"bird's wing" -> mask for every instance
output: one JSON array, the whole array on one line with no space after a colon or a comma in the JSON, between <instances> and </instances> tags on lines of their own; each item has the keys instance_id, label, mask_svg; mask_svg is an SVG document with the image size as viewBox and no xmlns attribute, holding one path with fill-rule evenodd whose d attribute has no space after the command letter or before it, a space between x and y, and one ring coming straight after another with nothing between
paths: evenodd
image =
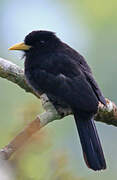
<instances>
[{"instance_id":1,"label":"bird's wing","mask_svg":"<svg viewBox=\"0 0 117 180\"><path fill-rule=\"evenodd\" d=\"M64 102L69 104L72 108L76 108L79 110L90 112L97 112L98 100L90 84L83 75L84 74L81 74L72 78L68 77L63 74L59 74L57 75L53 74L41 69L39 69L39 70L33 73L34 80L36 84L38 84L45 93L47 93L51 94Z\"/></svg>"},{"instance_id":2,"label":"bird's wing","mask_svg":"<svg viewBox=\"0 0 117 180\"><path fill-rule=\"evenodd\" d=\"M98 99L102 104L106 105L106 101L103 95L98 86L98 85L93 77L91 73L87 72L84 72L86 76L86 77L93 89Z\"/></svg>"},{"instance_id":3,"label":"bird's wing","mask_svg":"<svg viewBox=\"0 0 117 180\"><path fill-rule=\"evenodd\" d=\"M106 105L106 101L98 85L93 77L91 70L84 58L83 56L79 55L79 58L75 58L77 59L77 64L79 61L79 65L81 68L86 77L87 81L89 82L93 89L99 101L105 105Z\"/></svg>"},{"instance_id":4,"label":"bird's wing","mask_svg":"<svg viewBox=\"0 0 117 180\"><path fill-rule=\"evenodd\" d=\"M79 65L86 77L93 89L99 101L105 105L106 105L106 101L101 91L100 92L100 87L99 89L98 85L93 77L92 72L89 66L85 60L85 58L76 51L70 47L66 44L64 44L65 48L73 60L74 61Z\"/></svg>"}]
</instances>

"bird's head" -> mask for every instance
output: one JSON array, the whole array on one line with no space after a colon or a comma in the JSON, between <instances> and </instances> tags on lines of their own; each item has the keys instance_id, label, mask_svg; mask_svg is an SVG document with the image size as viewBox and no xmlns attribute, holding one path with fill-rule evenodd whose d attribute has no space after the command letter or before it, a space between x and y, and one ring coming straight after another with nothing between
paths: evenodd
<instances>
[{"instance_id":1,"label":"bird's head","mask_svg":"<svg viewBox=\"0 0 117 180\"><path fill-rule=\"evenodd\" d=\"M32 31L32 32L28 34L25 38L23 43L20 43L16 44L9 48L9 50L21 50L27 52L33 50L44 51L48 51L52 50L58 46L61 42L54 33L50 31Z\"/></svg>"}]
</instances>

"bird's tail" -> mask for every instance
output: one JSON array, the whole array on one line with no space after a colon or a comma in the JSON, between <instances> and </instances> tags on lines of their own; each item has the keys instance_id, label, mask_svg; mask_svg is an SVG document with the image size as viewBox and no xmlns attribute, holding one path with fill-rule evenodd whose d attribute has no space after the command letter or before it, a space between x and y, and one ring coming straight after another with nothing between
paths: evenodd
<instances>
[{"instance_id":1,"label":"bird's tail","mask_svg":"<svg viewBox=\"0 0 117 180\"><path fill-rule=\"evenodd\" d=\"M88 167L94 170L97 170L106 169L106 164L103 152L99 138L97 133L96 126L95 126L93 118L89 119L85 117L85 119L78 115L78 113L74 113L74 115L77 127L79 134L80 139L82 147L84 159Z\"/></svg>"}]
</instances>

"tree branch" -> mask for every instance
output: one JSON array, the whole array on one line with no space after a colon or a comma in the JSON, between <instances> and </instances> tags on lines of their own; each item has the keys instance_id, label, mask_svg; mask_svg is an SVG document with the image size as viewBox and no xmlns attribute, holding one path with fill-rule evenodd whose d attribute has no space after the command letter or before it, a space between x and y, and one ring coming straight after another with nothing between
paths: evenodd
<instances>
[{"instance_id":1,"label":"tree branch","mask_svg":"<svg viewBox=\"0 0 117 180\"><path fill-rule=\"evenodd\" d=\"M29 92L37 96L38 96L31 87L29 87L29 84L28 86L25 80L23 68L22 70L20 67L13 63L9 61L2 58L0 58L0 77L3 78L4 78L18 85L19 86L27 92Z\"/></svg>"},{"instance_id":2,"label":"tree branch","mask_svg":"<svg viewBox=\"0 0 117 180\"><path fill-rule=\"evenodd\" d=\"M27 92L29 92L37 96L38 97L40 97L42 104L45 110L45 112L38 116L21 132L7 145L0 151L0 159L6 159L10 158L12 154L24 145L31 136L47 124L55 120L60 119L61 119L66 116L72 114L72 110L69 108L63 109L59 104L55 110L55 108L46 95L47 94L42 94L41 96L37 95L30 86L26 83L23 71L21 68L16 65L12 63L7 60L0 58L0 77L4 78L14 83L15 83L25 90ZM112 125L117 126L117 108L115 104L109 100L107 98L107 105L106 107L99 103L99 106L97 114L95 116L95 120L98 121L103 122L109 125Z\"/></svg>"}]
</instances>

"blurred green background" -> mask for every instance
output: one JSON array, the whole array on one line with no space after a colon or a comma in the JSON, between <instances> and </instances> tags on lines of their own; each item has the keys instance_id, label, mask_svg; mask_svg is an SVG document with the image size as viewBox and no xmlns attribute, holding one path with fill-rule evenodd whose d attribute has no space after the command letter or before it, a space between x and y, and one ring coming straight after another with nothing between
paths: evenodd
<instances>
[{"instance_id":1,"label":"blurred green background","mask_svg":"<svg viewBox=\"0 0 117 180\"><path fill-rule=\"evenodd\" d=\"M13 0L0 0L0 56L9 60L23 67L22 53L8 51L8 47L18 42L23 41L25 35L33 30L44 29L54 31L64 41L84 55L92 69L96 79L105 96L117 103L117 60L116 56L117 52L117 0L113 0L109 1L105 0L74 0L70 1L64 0L48 0L44 1L38 0L19 0L21 1ZM103 146L107 163L108 169L100 172L95 172L87 168L82 157L81 148L74 121L72 115L62 120L54 122L50 124L30 139L30 145L28 145L17 153L11 160L16 169L16 180L76 180L80 179L85 180L116 180L117 178L117 128L100 123L96 123ZM2 147L8 143L13 137L39 113L42 112L42 107L38 99L32 95L24 92L21 88L12 83L0 78L0 147Z\"/></svg>"}]
</instances>

